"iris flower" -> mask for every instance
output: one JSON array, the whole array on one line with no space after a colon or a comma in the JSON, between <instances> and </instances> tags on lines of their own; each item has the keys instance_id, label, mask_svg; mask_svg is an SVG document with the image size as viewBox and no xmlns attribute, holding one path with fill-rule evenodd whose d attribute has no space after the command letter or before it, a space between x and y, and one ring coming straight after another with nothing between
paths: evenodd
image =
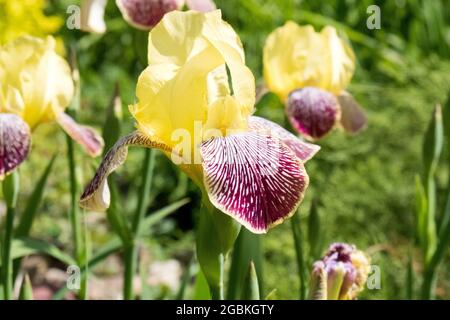
<instances>
[{"instance_id":1,"label":"iris flower","mask_svg":"<svg viewBox=\"0 0 450 320\"><path fill-rule=\"evenodd\" d=\"M355 67L355 56L353 51L347 43L338 36L335 28L327 26L317 33L311 25L300 26L290 20L283 26L273 31L266 40L263 58L265 83L269 91L275 93L286 105L286 112L291 123L300 133L310 140L319 139L328 133L337 125L341 125L347 132L354 133L359 131L365 126L366 120L365 114L350 94L345 90L352 78Z\"/></svg>"},{"instance_id":2,"label":"iris flower","mask_svg":"<svg viewBox=\"0 0 450 320\"><path fill-rule=\"evenodd\" d=\"M42 37L55 32L63 25L64 20L57 16L47 16L44 14L44 10L47 4L47 0L24 0L18 1L4 0L0 0L0 45L8 42L22 35L29 34Z\"/></svg>"},{"instance_id":3,"label":"iris flower","mask_svg":"<svg viewBox=\"0 0 450 320\"><path fill-rule=\"evenodd\" d=\"M322 259L314 263L311 280L311 293L313 299L328 300L352 300L356 298L358 293L364 289L370 269L370 264L369 259L364 252L357 250L355 246L344 243L333 243L329 248Z\"/></svg>"},{"instance_id":4,"label":"iris flower","mask_svg":"<svg viewBox=\"0 0 450 320\"><path fill-rule=\"evenodd\" d=\"M74 94L74 86L70 67L68 63L55 52L55 41L51 36L44 39L22 36L0 48L0 179L10 172L15 168L25 159L28 154L30 146L31 132L41 123L56 121L75 140L80 143L91 156L97 156L101 151L103 142L92 129L79 125L69 116L63 112L69 104Z\"/></svg>"},{"instance_id":5,"label":"iris flower","mask_svg":"<svg viewBox=\"0 0 450 320\"><path fill-rule=\"evenodd\" d=\"M281 127L267 120L253 116L255 100L255 80L245 61L243 48L239 38L231 26L222 20L220 10L207 13L174 11L167 14L149 34L148 53L148 66L139 77L136 93L138 102L128 108L136 121L136 130L118 141L106 155L94 177L85 190L80 201L81 207L102 212L110 205L110 195L106 179L109 174L125 161L129 145L160 149L196 183L213 206L236 220L254 233L264 233L270 228L292 215L301 202L309 181L303 164L319 150L318 146L303 142Z\"/></svg>"},{"instance_id":6,"label":"iris flower","mask_svg":"<svg viewBox=\"0 0 450 320\"><path fill-rule=\"evenodd\" d=\"M185 4L189 9L201 12L208 12L214 10L216 7L213 0L116 0L116 3L126 21L134 27L144 30L149 30L155 26L162 18L167 13L174 10L181 10Z\"/></svg>"}]
</instances>

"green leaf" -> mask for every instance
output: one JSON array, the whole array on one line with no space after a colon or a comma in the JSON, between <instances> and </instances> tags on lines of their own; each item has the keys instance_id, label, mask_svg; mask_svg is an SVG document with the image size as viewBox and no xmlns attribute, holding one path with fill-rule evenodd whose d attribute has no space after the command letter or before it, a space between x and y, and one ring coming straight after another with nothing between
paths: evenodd
<instances>
[{"instance_id":1,"label":"green leaf","mask_svg":"<svg viewBox=\"0 0 450 320\"><path fill-rule=\"evenodd\" d=\"M443 109L443 121L445 138L447 143L447 148L450 149L450 92L447 97L447 100L445 105Z\"/></svg>"},{"instance_id":2,"label":"green leaf","mask_svg":"<svg viewBox=\"0 0 450 320\"><path fill-rule=\"evenodd\" d=\"M308 219L308 240L310 248L310 255L313 260L316 260L320 256L322 248L322 242L323 240L321 236L321 232L320 217L318 210L318 201L315 197L311 204L310 211Z\"/></svg>"},{"instance_id":3,"label":"green leaf","mask_svg":"<svg viewBox=\"0 0 450 320\"><path fill-rule=\"evenodd\" d=\"M102 135L105 145L103 150L104 156L112 146L119 140L121 133L122 109L122 102L120 96L120 92L118 84L116 84L112 98L110 104L108 108L106 118L102 130Z\"/></svg>"},{"instance_id":4,"label":"green leaf","mask_svg":"<svg viewBox=\"0 0 450 320\"><path fill-rule=\"evenodd\" d=\"M21 217L17 229L16 227L15 236L18 237L23 237L28 236L30 231L38 209L39 209L43 196L46 184L49 176L54 164L56 158L55 154L51 159L48 164L37 183L31 195L27 201L27 205Z\"/></svg>"},{"instance_id":5,"label":"green leaf","mask_svg":"<svg viewBox=\"0 0 450 320\"><path fill-rule=\"evenodd\" d=\"M415 180L416 190L416 205L417 235L418 239L423 251L426 251L427 243L427 234L426 230L427 226L427 199L425 189L422 183L419 175L417 175Z\"/></svg>"},{"instance_id":6,"label":"green leaf","mask_svg":"<svg viewBox=\"0 0 450 320\"><path fill-rule=\"evenodd\" d=\"M103 261L112 254L116 253L122 249L122 243L120 237L115 237L112 239L100 249L95 253L89 261L87 265L91 268L95 267L98 264ZM64 286L53 295L52 300L59 300L63 299L65 295L68 290L67 286ZM87 270L84 265L81 269L80 276L85 278Z\"/></svg>"},{"instance_id":7,"label":"green leaf","mask_svg":"<svg viewBox=\"0 0 450 320\"><path fill-rule=\"evenodd\" d=\"M43 241L38 240L30 238L18 238L12 241L12 259L16 259L32 254L39 253L43 253L48 255L62 262L67 265L71 265L76 264L75 260L55 246Z\"/></svg>"},{"instance_id":8,"label":"green leaf","mask_svg":"<svg viewBox=\"0 0 450 320\"><path fill-rule=\"evenodd\" d=\"M31 282L29 277L28 274L25 274L20 288L19 296L19 300L33 300L33 292Z\"/></svg>"},{"instance_id":9,"label":"green leaf","mask_svg":"<svg viewBox=\"0 0 450 320\"><path fill-rule=\"evenodd\" d=\"M200 267L197 272L196 279L194 287L194 291L193 298L195 300L209 300L211 296L209 288L208 283L205 276L201 270Z\"/></svg>"},{"instance_id":10,"label":"green leaf","mask_svg":"<svg viewBox=\"0 0 450 320\"><path fill-rule=\"evenodd\" d=\"M176 295L175 300L184 300L186 296L186 293L189 282L193 274L193 268L194 264L193 263L193 259L190 259L190 260L186 268L178 291Z\"/></svg>"},{"instance_id":11,"label":"green leaf","mask_svg":"<svg viewBox=\"0 0 450 320\"><path fill-rule=\"evenodd\" d=\"M263 283L262 279L263 265L263 256L261 243L262 239L261 235L254 234L242 227L234 246L228 280L228 284L227 299L238 299L241 295L242 284L245 278L250 261L253 261L258 275L259 287L262 293Z\"/></svg>"},{"instance_id":12,"label":"green leaf","mask_svg":"<svg viewBox=\"0 0 450 320\"><path fill-rule=\"evenodd\" d=\"M450 163L449 165L449 173L447 191L448 195L447 196L446 204L439 228L439 241L445 237L444 233L450 223ZM447 145L447 152L450 152L450 93L447 98L447 102L443 110L443 114L444 114L443 118L445 137Z\"/></svg>"},{"instance_id":13,"label":"green leaf","mask_svg":"<svg viewBox=\"0 0 450 320\"><path fill-rule=\"evenodd\" d=\"M124 244L127 244L131 242L132 237L131 233L131 229L123 214L123 210L120 204L120 196L117 190L117 187L114 179L111 179L110 188L111 200L111 204L107 211L107 217L108 221L112 228L115 234L119 236Z\"/></svg>"},{"instance_id":14,"label":"green leaf","mask_svg":"<svg viewBox=\"0 0 450 320\"><path fill-rule=\"evenodd\" d=\"M139 237L145 237L151 229L152 226L159 222L166 217L173 213L181 207L185 205L191 201L189 198L185 198L164 207L146 216L140 226L138 234Z\"/></svg>"},{"instance_id":15,"label":"green leaf","mask_svg":"<svg viewBox=\"0 0 450 320\"><path fill-rule=\"evenodd\" d=\"M414 288L414 276L413 261L413 257L412 250L410 250L408 262L408 265L406 277L406 282L405 286L406 290L406 297L404 297L408 300L413 300Z\"/></svg>"},{"instance_id":16,"label":"green leaf","mask_svg":"<svg viewBox=\"0 0 450 320\"><path fill-rule=\"evenodd\" d=\"M296 253L297 263L297 267L300 283L300 299L303 300L305 299L307 294L306 290L306 270L307 270L305 261L303 244L303 238L301 230L300 217L300 212L298 211L291 219L292 234L293 236L295 249Z\"/></svg>"},{"instance_id":17,"label":"green leaf","mask_svg":"<svg viewBox=\"0 0 450 320\"><path fill-rule=\"evenodd\" d=\"M20 183L19 176L17 170L15 170L10 174L5 177L3 181L3 193L4 199L8 208L14 208L16 207L19 191L19 187Z\"/></svg>"},{"instance_id":18,"label":"green leaf","mask_svg":"<svg viewBox=\"0 0 450 320\"><path fill-rule=\"evenodd\" d=\"M148 45L147 47L148 39L148 32L136 29L135 29L133 34L134 38L135 50L137 56L142 66L146 66L148 64L147 57Z\"/></svg>"},{"instance_id":19,"label":"green leaf","mask_svg":"<svg viewBox=\"0 0 450 320\"><path fill-rule=\"evenodd\" d=\"M260 294L257 274L256 271L253 261L250 261L247 273L245 277L245 279L242 291L242 299L245 300L259 300L260 298Z\"/></svg>"},{"instance_id":20,"label":"green leaf","mask_svg":"<svg viewBox=\"0 0 450 320\"><path fill-rule=\"evenodd\" d=\"M239 233L240 228L240 224L227 215L221 212L212 205L207 198L203 198L202 205L198 219L196 229L196 239L197 257L201 268L208 282L213 299L223 299L224 273L224 262L236 239Z\"/></svg>"},{"instance_id":21,"label":"green leaf","mask_svg":"<svg viewBox=\"0 0 450 320\"><path fill-rule=\"evenodd\" d=\"M424 175L424 179L426 182L427 208L426 221L426 244L425 259L427 265L429 263L436 249L437 242L436 225L436 194L435 175L444 142L443 133L442 110L439 104L435 109L427 131L425 137L423 147Z\"/></svg>"},{"instance_id":22,"label":"green leaf","mask_svg":"<svg viewBox=\"0 0 450 320\"><path fill-rule=\"evenodd\" d=\"M274 289L270 291L266 296L264 300L278 300L277 295L277 289Z\"/></svg>"},{"instance_id":23,"label":"green leaf","mask_svg":"<svg viewBox=\"0 0 450 320\"><path fill-rule=\"evenodd\" d=\"M427 178L434 175L439 162L439 159L442 151L444 139L443 133L442 110L441 106L437 105L434 111L427 130L423 144L422 152L424 164L424 177Z\"/></svg>"}]
</instances>

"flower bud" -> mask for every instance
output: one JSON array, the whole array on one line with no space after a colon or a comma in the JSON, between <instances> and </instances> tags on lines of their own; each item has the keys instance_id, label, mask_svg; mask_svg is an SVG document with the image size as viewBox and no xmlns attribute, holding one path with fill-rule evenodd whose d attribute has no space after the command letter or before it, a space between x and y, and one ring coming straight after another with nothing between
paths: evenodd
<instances>
[{"instance_id":1,"label":"flower bud","mask_svg":"<svg viewBox=\"0 0 450 320\"><path fill-rule=\"evenodd\" d=\"M369 270L369 260L364 253L358 250L354 246L343 243L335 243L330 246L327 252L322 259L314 263L311 280L311 299L344 300L355 299L357 294L362 290L366 281Z\"/></svg>"},{"instance_id":2,"label":"flower bud","mask_svg":"<svg viewBox=\"0 0 450 320\"><path fill-rule=\"evenodd\" d=\"M287 105L287 111L288 117L293 127L307 138L311 140L316 140L321 138L333 129L340 119L341 111L337 100L333 94L321 89L313 87L307 87L291 92L288 98Z\"/></svg>"}]
</instances>

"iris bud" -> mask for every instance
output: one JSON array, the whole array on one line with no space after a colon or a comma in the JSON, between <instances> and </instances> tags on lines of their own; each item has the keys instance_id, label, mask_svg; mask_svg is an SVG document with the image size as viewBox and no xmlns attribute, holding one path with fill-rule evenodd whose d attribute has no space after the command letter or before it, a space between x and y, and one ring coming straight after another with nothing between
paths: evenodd
<instances>
[{"instance_id":1,"label":"iris bud","mask_svg":"<svg viewBox=\"0 0 450 320\"><path fill-rule=\"evenodd\" d=\"M363 289L369 272L369 260L364 253L356 249L356 247L345 243L336 243L331 245L322 259L314 263L311 279L311 299L344 300L355 299L357 294Z\"/></svg>"}]
</instances>

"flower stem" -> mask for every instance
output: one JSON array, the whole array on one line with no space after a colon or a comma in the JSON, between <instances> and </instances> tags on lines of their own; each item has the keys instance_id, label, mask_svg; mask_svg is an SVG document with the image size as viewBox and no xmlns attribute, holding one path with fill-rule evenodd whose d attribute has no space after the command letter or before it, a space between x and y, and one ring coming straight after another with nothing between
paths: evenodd
<instances>
[{"instance_id":1,"label":"flower stem","mask_svg":"<svg viewBox=\"0 0 450 320\"><path fill-rule=\"evenodd\" d=\"M78 206L78 184L76 174L76 164L74 150L74 142L67 134L67 145L69 172L69 176L71 200L69 215L71 225L74 244L75 259L79 267L84 266L85 261L87 261L86 256L84 238L84 232L81 223L81 218ZM78 293L78 299L86 299L87 277L82 277L80 284L80 289Z\"/></svg>"},{"instance_id":2,"label":"flower stem","mask_svg":"<svg viewBox=\"0 0 450 320\"><path fill-rule=\"evenodd\" d=\"M300 212L296 212L291 219L292 234L293 234L295 248L297 261L298 272L300 283L300 299L302 300L306 299L306 282L304 252L302 242L302 238L300 220Z\"/></svg>"},{"instance_id":3,"label":"flower stem","mask_svg":"<svg viewBox=\"0 0 450 320\"><path fill-rule=\"evenodd\" d=\"M225 261L223 254L221 254L220 257L220 280L218 285L216 286L212 286L210 287L211 295L212 300L224 300L224 259Z\"/></svg>"},{"instance_id":4,"label":"flower stem","mask_svg":"<svg viewBox=\"0 0 450 320\"><path fill-rule=\"evenodd\" d=\"M435 269L429 268L425 271L424 276L424 278L422 286L422 299L426 300L430 300L435 298L435 293L434 295L436 283L436 274Z\"/></svg>"},{"instance_id":5,"label":"flower stem","mask_svg":"<svg viewBox=\"0 0 450 320\"><path fill-rule=\"evenodd\" d=\"M7 207L5 229L2 251L2 278L4 293L4 299L8 300L12 299L12 290L13 286L12 271L11 248L13 237L13 233L15 209L19 188L19 176L17 171L14 171L13 173L6 177L3 183L3 192Z\"/></svg>"},{"instance_id":6,"label":"flower stem","mask_svg":"<svg viewBox=\"0 0 450 320\"><path fill-rule=\"evenodd\" d=\"M123 295L125 300L130 300L134 299L133 282L134 275L136 271L138 251L138 241L136 238L142 221L145 217L146 210L148 206L148 200L153 177L155 151L152 149L146 149L143 170L143 179L140 191L137 208L132 223L132 236L133 238L130 243L124 244L124 258L125 262Z\"/></svg>"}]
</instances>

